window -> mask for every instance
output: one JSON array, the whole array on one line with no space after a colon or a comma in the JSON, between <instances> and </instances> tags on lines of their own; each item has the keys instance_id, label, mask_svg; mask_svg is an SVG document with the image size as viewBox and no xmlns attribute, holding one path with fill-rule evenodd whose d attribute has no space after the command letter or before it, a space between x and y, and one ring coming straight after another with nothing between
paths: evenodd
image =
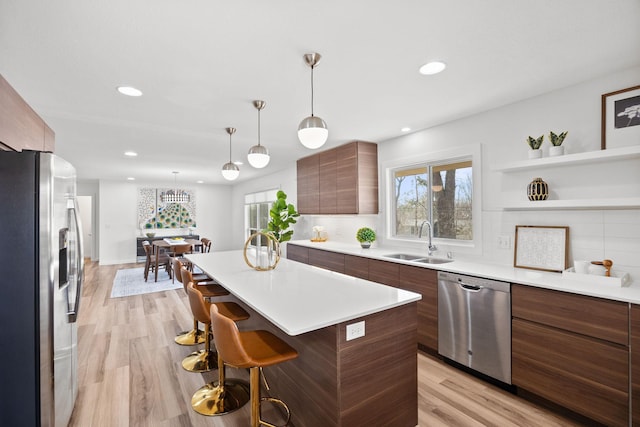
<instances>
[{"instance_id":1,"label":"window","mask_svg":"<svg viewBox=\"0 0 640 427\"><path fill-rule=\"evenodd\" d=\"M262 230L266 228L269 221L269 211L273 203L276 199L277 189L260 192L245 195L245 239L249 238L254 233Z\"/></svg>"},{"instance_id":2,"label":"window","mask_svg":"<svg viewBox=\"0 0 640 427\"><path fill-rule=\"evenodd\" d=\"M424 220L432 224L434 238L462 241L474 241L473 218L473 180L472 157L451 161L426 162L419 164L392 169L393 194L392 211L393 217L392 235L399 238L417 238Z\"/></svg>"}]
</instances>

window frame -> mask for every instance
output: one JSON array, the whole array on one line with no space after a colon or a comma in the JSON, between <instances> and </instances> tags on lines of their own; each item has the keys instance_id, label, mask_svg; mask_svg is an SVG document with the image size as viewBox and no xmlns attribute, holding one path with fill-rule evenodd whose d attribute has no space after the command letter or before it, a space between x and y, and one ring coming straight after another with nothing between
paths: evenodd
<instances>
[{"instance_id":1,"label":"window frame","mask_svg":"<svg viewBox=\"0 0 640 427\"><path fill-rule=\"evenodd\" d=\"M385 182L383 195L384 199L385 212L384 216L385 228L384 238L391 245L423 244L426 240L415 237L395 235L396 208L395 203L395 172L403 169L431 167L465 161L472 161L473 198L472 203L472 218L473 240L461 240L440 238L434 237L433 241L439 245L445 247L449 250L463 250L468 253L478 254L482 252L482 220L481 179L482 175L481 150L481 144L475 144L441 151L426 152L386 162L381 166ZM433 209L430 202L429 210ZM430 217L433 212L429 212Z\"/></svg>"},{"instance_id":2,"label":"window frame","mask_svg":"<svg viewBox=\"0 0 640 427\"><path fill-rule=\"evenodd\" d=\"M269 220L269 214L268 212L271 208L273 202L277 200L277 194L278 188L275 188L257 192L245 194L244 199L244 229L245 237L244 235L245 242L252 234L250 224L251 215L250 210L250 205L257 205L257 219L260 219L260 204L267 204L267 223ZM263 229L257 229L257 231L261 231ZM254 246L251 242L250 247Z\"/></svg>"}]
</instances>

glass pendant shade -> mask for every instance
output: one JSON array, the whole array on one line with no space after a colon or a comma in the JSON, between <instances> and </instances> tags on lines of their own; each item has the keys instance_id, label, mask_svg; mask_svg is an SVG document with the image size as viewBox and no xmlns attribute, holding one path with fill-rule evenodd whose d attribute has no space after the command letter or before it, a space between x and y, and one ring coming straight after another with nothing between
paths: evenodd
<instances>
[{"instance_id":1,"label":"glass pendant shade","mask_svg":"<svg viewBox=\"0 0 640 427\"><path fill-rule=\"evenodd\" d=\"M251 147L248 153L248 161L251 166L255 168L263 168L267 166L270 160L269 152L267 148L261 145L256 145Z\"/></svg>"},{"instance_id":2,"label":"glass pendant shade","mask_svg":"<svg viewBox=\"0 0 640 427\"><path fill-rule=\"evenodd\" d=\"M310 149L316 149L324 145L328 138L328 131L326 123L321 118L314 116L309 116L302 120L298 128L298 137L301 143L306 147Z\"/></svg>"},{"instance_id":3,"label":"glass pendant shade","mask_svg":"<svg viewBox=\"0 0 640 427\"><path fill-rule=\"evenodd\" d=\"M227 180L232 181L238 178L239 174L239 170L238 166L231 162L227 162L229 163L224 164L221 172L222 172L223 177Z\"/></svg>"}]
</instances>

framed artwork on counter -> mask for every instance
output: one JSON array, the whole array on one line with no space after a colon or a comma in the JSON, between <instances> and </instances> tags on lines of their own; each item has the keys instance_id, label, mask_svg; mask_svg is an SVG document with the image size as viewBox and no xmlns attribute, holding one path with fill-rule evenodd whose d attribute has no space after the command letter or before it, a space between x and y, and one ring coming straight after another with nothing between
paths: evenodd
<instances>
[{"instance_id":1,"label":"framed artwork on counter","mask_svg":"<svg viewBox=\"0 0 640 427\"><path fill-rule=\"evenodd\" d=\"M623 89L601 95L601 149L614 148L636 145L640 145L640 85Z\"/></svg>"},{"instance_id":2,"label":"framed artwork on counter","mask_svg":"<svg viewBox=\"0 0 640 427\"><path fill-rule=\"evenodd\" d=\"M561 272L568 268L568 250L569 230L569 226L548 226L516 225L515 237L514 266L515 267L554 272Z\"/></svg>"}]
</instances>

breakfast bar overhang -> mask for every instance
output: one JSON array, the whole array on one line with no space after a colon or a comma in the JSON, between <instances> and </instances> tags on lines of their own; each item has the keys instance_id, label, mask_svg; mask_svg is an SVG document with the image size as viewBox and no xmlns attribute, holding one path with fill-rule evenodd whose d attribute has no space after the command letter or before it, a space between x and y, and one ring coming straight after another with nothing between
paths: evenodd
<instances>
[{"instance_id":1,"label":"breakfast bar overhang","mask_svg":"<svg viewBox=\"0 0 640 427\"><path fill-rule=\"evenodd\" d=\"M281 260L276 269L268 271L255 271L245 263L242 250L188 255L188 259L228 290L231 294L223 299L240 303L251 315L250 319L237 323L240 330L265 329L279 336L300 352L297 359L265 369L265 374L274 395L287 403L292 411L291 423L295 426L350 426L391 425L401 427L412 427L418 424L417 403L417 301L421 299L420 294L352 277L285 259ZM347 340L347 326L363 321L364 336Z\"/></svg>"}]
</instances>

